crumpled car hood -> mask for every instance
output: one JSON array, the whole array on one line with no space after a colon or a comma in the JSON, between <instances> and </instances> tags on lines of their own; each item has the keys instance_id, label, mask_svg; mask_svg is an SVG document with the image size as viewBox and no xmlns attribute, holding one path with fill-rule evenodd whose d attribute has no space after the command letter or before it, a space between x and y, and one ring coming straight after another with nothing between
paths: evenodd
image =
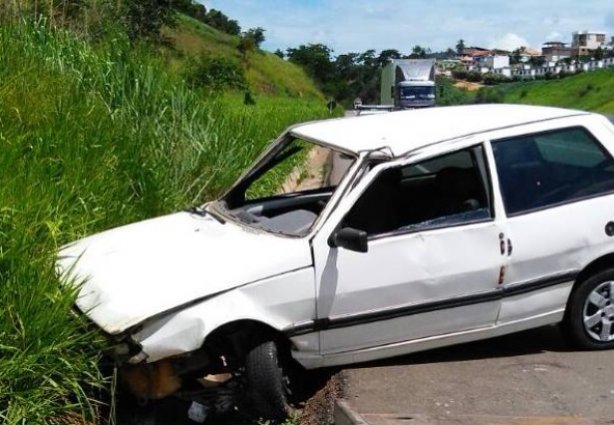
<instances>
[{"instance_id":1,"label":"crumpled car hood","mask_svg":"<svg viewBox=\"0 0 614 425\"><path fill-rule=\"evenodd\" d=\"M188 303L253 282L283 273L310 266L312 261L309 243L304 239L292 239L250 230L231 222L223 224L210 217L183 212L125 226L94 235L67 245L60 250L57 265L65 284L79 284L78 308L109 334L117 334L153 316Z\"/></svg>"}]
</instances>

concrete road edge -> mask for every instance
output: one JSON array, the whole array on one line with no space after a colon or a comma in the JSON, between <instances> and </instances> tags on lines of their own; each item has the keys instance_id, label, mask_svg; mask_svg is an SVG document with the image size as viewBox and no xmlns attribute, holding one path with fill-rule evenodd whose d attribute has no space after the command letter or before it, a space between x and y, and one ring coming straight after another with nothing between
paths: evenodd
<instances>
[{"instance_id":1,"label":"concrete road edge","mask_svg":"<svg viewBox=\"0 0 614 425\"><path fill-rule=\"evenodd\" d=\"M362 417L362 416L352 409L346 399L336 399L333 415L335 425L370 425Z\"/></svg>"}]
</instances>

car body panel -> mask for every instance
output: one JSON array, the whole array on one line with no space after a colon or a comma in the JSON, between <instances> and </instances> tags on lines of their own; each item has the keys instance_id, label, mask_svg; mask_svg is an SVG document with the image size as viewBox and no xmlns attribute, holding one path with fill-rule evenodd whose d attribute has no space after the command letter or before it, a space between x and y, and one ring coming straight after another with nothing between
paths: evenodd
<instances>
[{"instance_id":1,"label":"car body panel","mask_svg":"<svg viewBox=\"0 0 614 425\"><path fill-rule=\"evenodd\" d=\"M308 241L277 236L246 228L229 221L223 224L211 217L183 212L118 228L89 237L64 247L61 251L59 265L67 274L67 278L81 285L77 306L108 334L117 334L149 318L188 303L256 281L310 266L312 259Z\"/></svg>"},{"instance_id":2,"label":"car body panel","mask_svg":"<svg viewBox=\"0 0 614 425\"><path fill-rule=\"evenodd\" d=\"M142 346L143 352L147 354L147 362L153 362L168 357L196 350L201 347L207 336L213 331L231 322L246 320L263 324L277 330L290 328L315 317L315 292L312 266L301 269L250 284L222 294L181 310L175 313L146 324L142 330L133 335L133 339ZM294 339L294 345L303 352L318 352L318 339L313 336L304 335Z\"/></svg>"},{"instance_id":3,"label":"car body panel","mask_svg":"<svg viewBox=\"0 0 614 425\"><path fill-rule=\"evenodd\" d=\"M329 247L328 239L345 215L379 173L390 168L422 161L430 155L426 154L407 160L384 164L372 170L343 201L313 241L316 277L318 320L325 323L321 329L321 354L359 349L442 333L471 329L494 324L499 308L499 300L457 307L442 314L439 321L429 312L390 319L389 311L412 311L414 307L487 292L497 288L499 272L504 259L499 250L499 235L501 231L494 221L469 225L375 238L369 242L369 253L357 253L342 249ZM465 140L456 144L455 149L481 145L477 140ZM352 322L354 317L360 324L333 329L336 322ZM472 250L466 250L465 246L473 246Z\"/></svg>"},{"instance_id":4,"label":"car body panel","mask_svg":"<svg viewBox=\"0 0 614 425\"><path fill-rule=\"evenodd\" d=\"M577 276L589 263L613 251L612 239L604 232L606 224L614 218L611 212L614 208L614 194L603 194L594 197L574 201L561 205L549 206L541 210L528 212L506 218L504 226L505 241L511 245L508 249L508 263L506 268L504 288L509 289L523 285L539 284L559 275ZM613 143L603 143L612 140L611 126L603 117L593 116L573 117L526 126L518 129L509 129L491 133L488 137L494 141L501 139L552 130L579 126L587 130L612 154ZM533 304L533 310L526 305L523 307L512 298L503 299L499 320L504 321L526 315L535 314L557 300L560 306L565 307L568 297L553 297L548 304L545 298ZM497 172L492 174L498 186ZM492 158L493 170L496 170L496 162ZM496 191L500 201L501 197L500 191Z\"/></svg>"},{"instance_id":5,"label":"car body panel","mask_svg":"<svg viewBox=\"0 0 614 425\"><path fill-rule=\"evenodd\" d=\"M470 105L420 109L392 112L387 114L362 117L350 117L303 124L293 127L290 132L298 137L319 142L345 151L357 153L382 147L388 147L396 157L433 144L503 128L522 126L527 124L574 116L585 116L589 113L566 109L520 105Z\"/></svg>"},{"instance_id":6,"label":"car body panel","mask_svg":"<svg viewBox=\"0 0 614 425\"><path fill-rule=\"evenodd\" d=\"M128 330L151 362L199 349L210 333L227 324L248 321L262 323L286 335L292 342L293 356L308 369L366 361L495 336L562 321L575 278L591 261L614 252L614 241L604 233L605 222L614 219L613 195L599 196L508 218L501 196L491 142L506 137L578 125L586 127L612 154L614 147L614 127L605 118L583 112L549 108L503 105L476 106L396 112L384 115L297 125L277 140L293 135L360 156L330 199L307 236L292 238L251 229L228 220L225 225L210 216L180 213L127 226L89 237L63 248L59 265L66 277L83 284L77 306L110 335ZM351 207L379 172L404 164L413 163L478 144L483 144L492 184L493 220L369 240L369 253L364 254L329 246L329 239ZM368 157L377 155L380 162L371 169L364 167Z\"/></svg>"},{"instance_id":7,"label":"car body panel","mask_svg":"<svg viewBox=\"0 0 614 425\"><path fill-rule=\"evenodd\" d=\"M554 311L524 318L516 321L453 333L438 335L395 343L345 352L334 353L324 356L299 352L293 354L295 359L307 369L312 369L345 365L366 362L403 355L458 344L466 343L500 336L533 328L557 323L563 320L565 309L561 308Z\"/></svg>"}]
</instances>

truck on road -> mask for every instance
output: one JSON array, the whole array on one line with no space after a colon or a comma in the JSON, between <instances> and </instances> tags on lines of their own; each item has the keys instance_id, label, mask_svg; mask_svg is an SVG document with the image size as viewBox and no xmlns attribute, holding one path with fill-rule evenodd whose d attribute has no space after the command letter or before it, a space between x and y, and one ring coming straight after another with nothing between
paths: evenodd
<instances>
[{"instance_id":1,"label":"truck on road","mask_svg":"<svg viewBox=\"0 0 614 425\"><path fill-rule=\"evenodd\" d=\"M355 102L354 107L358 115L367 115L384 113L395 110L435 107L436 104L435 59L393 59L382 68L381 75L380 105L365 105Z\"/></svg>"},{"instance_id":2,"label":"truck on road","mask_svg":"<svg viewBox=\"0 0 614 425\"><path fill-rule=\"evenodd\" d=\"M381 105L394 105L396 109L406 109L432 107L436 105L435 59L399 59L397 60L392 60L382 69L381 80Z\"/></svg>"}]
</instances>

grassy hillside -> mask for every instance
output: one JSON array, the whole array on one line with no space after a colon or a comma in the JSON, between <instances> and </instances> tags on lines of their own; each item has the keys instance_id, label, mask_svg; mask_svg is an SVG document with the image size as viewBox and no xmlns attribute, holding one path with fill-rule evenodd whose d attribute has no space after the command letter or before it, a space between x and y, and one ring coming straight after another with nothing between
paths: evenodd
<instances>
[{"instance_id":1,"label":"grassy hillside","mask_svg":"<svg viewBox=\"0 0 614 425\"><path fill-rule=\"evenodd\" d=\"M300 67L288 62L269 52L257 51L248 54L246 66L246 76L251 89L256 93L269 95L323 99L322 95L313 82ZM243 63L243 59L237 49L239 38L221 32L188 16L179 14L176 27L164 29L164 35L169 38L180 55L174 55L172 61L175 67L181 67L186 55L210 54L231 58L237 62Z\"/></svg>"},{"instance_id":2,"label":"grassy hillside","mask_svg":"<svg viewBox=\"0 0 614 425\"><path fill-rule=\"evenodd\" d=\"M509 84L487 89L491 98L509 103L518 103L555 106L594 111L607 114L614 115L614 69L607 69L565 78L561 80L539 81Z\"/></svg>"},{"instance_id":3,"label":"grassy hillside","mask_svg":"<svg viewBox=\"0 0 614 425\"><path fill-rule=\"evenodd\" d=\"M192 91L148 50L136 51L120 36L93 46L67 32L34 25L0 25L0 256L0 424L57 423L57 419L75 414L96 423L98 388L108 388L96 365L104 341L96 331L88 331L82 317L70 313L75 294L61 289L53 269L56 248L72 240L111 227L181 209L213 197L230 184L278 132L292 123L328 116L322 101L258 97L256 106L244 106L240 95L211 99L202 90Z\"/></svg>"}]
</instances>

